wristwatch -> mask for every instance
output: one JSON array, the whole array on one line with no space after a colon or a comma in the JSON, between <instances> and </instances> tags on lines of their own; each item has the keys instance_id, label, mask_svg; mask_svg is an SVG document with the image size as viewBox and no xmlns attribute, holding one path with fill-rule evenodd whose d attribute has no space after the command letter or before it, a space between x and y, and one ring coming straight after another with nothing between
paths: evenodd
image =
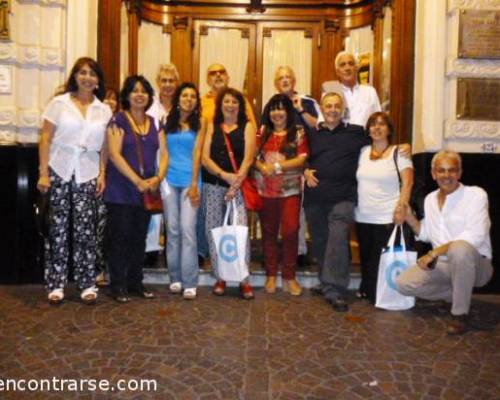
<instances>
[{"instance_id":1,"label":"wristwatch","mask_svg":"<svg viewBox=\"0 0 500 400\"><path fill-rule=\"evenodd\" d=\"M278 175L283 173L283 171L281 166L278 161L273 164L275 172Z\"/></svg>"}]
</instances>

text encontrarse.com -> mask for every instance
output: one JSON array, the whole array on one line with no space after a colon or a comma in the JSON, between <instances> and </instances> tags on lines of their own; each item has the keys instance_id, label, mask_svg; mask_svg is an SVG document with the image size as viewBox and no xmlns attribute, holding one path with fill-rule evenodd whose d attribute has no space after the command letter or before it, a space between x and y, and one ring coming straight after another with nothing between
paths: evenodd
<instances>
[{"instance_id":1,"label":"text encontrarse.com","mask_svg":"<svg viewBox=\"0 0 500 400\"><path fill-rule=\"evenodd\" d=\"M67 391L75 392L94 391L118 391L157 391L157 383L155 379L119 379L112 381L105 379L84 379L86 378L70 379L53 377L45 379L0 379L0 392L5 391L58 391L62 392Z\"/></svg>"}]
</instances>

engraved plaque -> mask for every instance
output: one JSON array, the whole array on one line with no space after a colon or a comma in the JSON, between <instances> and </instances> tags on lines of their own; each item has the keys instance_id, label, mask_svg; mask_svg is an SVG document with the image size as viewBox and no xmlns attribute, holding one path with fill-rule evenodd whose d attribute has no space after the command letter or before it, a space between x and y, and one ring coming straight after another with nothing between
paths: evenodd
<instances>
[{"instance_id":1,"label":"engraved plaque","mask_svg":"<svg viewBox=\"0 0 500 400\"><path fill-rule=\"evenodd\" d=\"M461 10L459 22L459 35L458 58L475 58L500 59L500 11L486 10Z\"/></svg>"},{"instance_id":2,"label":"engraved plaque","mask_svg":"<svg viewBox=\"0 0 500 400\"><path fill-rule=\"evenodd\" d=\"M457 119L474 120L479 120L500 121L500 79L479 79L467 78L465 79L458 79L457 84Z\"/></svg>"}]
</instances>

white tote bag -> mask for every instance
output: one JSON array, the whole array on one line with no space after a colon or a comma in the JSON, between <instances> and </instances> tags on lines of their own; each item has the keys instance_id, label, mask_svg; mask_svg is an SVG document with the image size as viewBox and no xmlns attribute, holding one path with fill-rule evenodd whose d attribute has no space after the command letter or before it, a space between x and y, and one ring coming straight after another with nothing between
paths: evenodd
<instances>
[{"instance_id":1,"label":"white tote bag","mask_svg":"<svg viewBox=\"0 0 500 400\"><path fill-rule=\"evenodd\" d=\"M397 292L397 287L395 281L401 272L416 264L417 257L417 253L412 251L407 251L402 226L396 225L390 237L386 248L382 249L379 265L377 285L376 303L376 307L388 310L404 310L412 308L415 304L415 297L405 296ZM401 246L395 247L394 245L398 228L401 230Z\"/></svg>"},{"instance_id":2,"label":"white tote bag","mask_svg":"<svg viewBox=\"0 0 500 400\"><path fill-rule=\"evenodd\" d=\"M248 227L237 225L237 211L234 199L227 205L223 225L212 229L211 232L216 248L217 256L218 276L223 280L228 281L235 281L240 282L244 280L249 274L248 266L246 262L246 252L248 233ZM232 209L232 224L228 224L229 216Z\"/></svg>"}]
</instances>

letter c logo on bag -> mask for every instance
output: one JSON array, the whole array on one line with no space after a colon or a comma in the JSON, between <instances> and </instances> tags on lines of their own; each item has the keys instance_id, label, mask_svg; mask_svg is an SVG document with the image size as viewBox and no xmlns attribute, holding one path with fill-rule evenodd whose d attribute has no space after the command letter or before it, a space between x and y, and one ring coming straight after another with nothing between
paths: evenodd
<instances>
[{"instance_id":1,"label":"letter c logo on bag","mask_svg":"<svg viewBox=\"0 0 500 400\"><path fill-rule=\"evenodd\" d=\"M231 262L235 261L238 257L236 237L233 235L227 234L222 236L219 242L219 254L222 259L227 262Z\"/></svg>"},{"instance_id":2,"label":"letter c logo on bag","mask_svg":"<svg viewBox=\"0 0 500 400\"><path fill-rule=\"evenodd\" d=\"M397 261L392 262L386 269L385 273L386 281L389 287L394 290L397 291L397 286L395 282L397 277L399 276L402 271L406 268L406 264L400 261L396 260Z\"/></svg>"}]
</instances>

